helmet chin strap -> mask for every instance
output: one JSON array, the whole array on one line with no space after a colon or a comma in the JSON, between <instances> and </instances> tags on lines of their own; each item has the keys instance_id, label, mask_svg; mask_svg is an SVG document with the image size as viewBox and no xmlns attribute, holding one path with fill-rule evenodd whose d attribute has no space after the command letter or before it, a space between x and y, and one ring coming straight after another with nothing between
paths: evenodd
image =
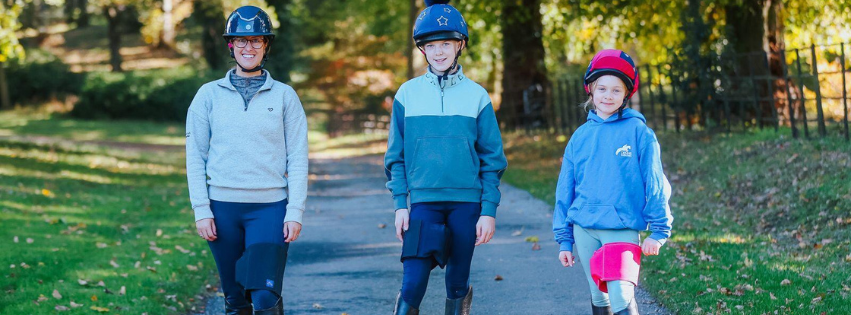
<instances>
[{"instance_id":1,"label":"helmet chin strap","mask_svg":"<svg viewBox=\"0 0 851 315\"><path fill-rule=\"evenodd\" d=\"M624 101L622 105L618 108L618 119L621 119L622 117L622 113L623 111L626 107L629 100L628 99L624 99Z\"/></svg>"},{"instance_id":2,"label":"helmet chin strap","mask_svg":"<svg viewBox=\"0 0 851 315\"><path fill-rule=\"evenodd\" d=\"M267 60L267 59L264 55L264 58L260 65L250 69L247 69L241 65L237 60L236 62L237 66L244 72L247 73L251 73L262 70Z\"/></svg>"}]
</instances>

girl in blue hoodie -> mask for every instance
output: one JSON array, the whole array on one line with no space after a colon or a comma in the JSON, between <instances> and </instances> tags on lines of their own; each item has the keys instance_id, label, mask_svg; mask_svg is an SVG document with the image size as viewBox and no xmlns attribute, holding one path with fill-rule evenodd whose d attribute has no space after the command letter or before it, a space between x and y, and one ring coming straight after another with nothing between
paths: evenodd
<instances>
[{"instance_id":1,"label":"girl in blue hoodie","mask_svg":"<svg viewBox=\"0 0 851 315\"><path fill-rule=\"evenodd\" d=\"M592 255L605 244L620 242L639 244L644 255L656 255L671 233L672 216L668 205L671 188L662 168L659 143L654 133L646 124L646 120L639 112L626 107L628 100L638 90L639 82L638 73L632 58L620 50L608 49L599 52L591 61L584 77L584 85L590 99L584 104L589 113L586 123L576 130L566 147L557 186L553 223L555 238L560 245L559 261L566 267L573 267L576 256L581 262L591 289L593 314L638 314L634 293L634 283L622 280L607 282L608 294L601 291L591 276L590 262ZM650 230L650 236L640 243L639 231Z\"/></svg>"}]
</instances>

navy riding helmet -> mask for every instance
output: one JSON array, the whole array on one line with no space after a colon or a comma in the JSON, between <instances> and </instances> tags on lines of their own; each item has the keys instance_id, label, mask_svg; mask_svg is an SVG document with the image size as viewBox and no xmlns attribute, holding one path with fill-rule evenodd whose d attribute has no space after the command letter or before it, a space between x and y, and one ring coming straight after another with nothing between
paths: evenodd
<instances>
[{"instance_id":1,"label":"navy riding helmet","mask_svg":"<svg viewBox=\"0 0 851 315\"><path fill-rule=\"evenodd\" d=\"M469 37L467 23L459 11L452 6L448 4L449 0L425 0L426 7L418 16L414 26L413 34L413 38L418 48L428 42L438 40L453 40L468 41Z\"/></svg>"},{"instance_id":2,"label":"navy riding helmet","mask_svg":"<svg viewBox=\"0 0 851 315\"><path fill-rule=\"evenodd\" d=\"M223 36L228 43L231 58L235 58L233 46L229 43L233 37L252 36L262 36L266 38L266 47L262 63L257 67L250 69L246 69L237 63L238 66L247 72L253 72L262 69L267 60L272 41L275 37L271 21L267 13L255 6L242 6L233 11L228 18Z\"/></svg>"}]
</instances>

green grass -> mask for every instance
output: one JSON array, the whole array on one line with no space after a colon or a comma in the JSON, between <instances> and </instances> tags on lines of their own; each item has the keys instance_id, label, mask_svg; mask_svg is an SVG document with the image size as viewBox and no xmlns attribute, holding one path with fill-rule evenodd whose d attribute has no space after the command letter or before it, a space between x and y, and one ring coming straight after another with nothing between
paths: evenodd
<instances>
[{"instance_id":1,"label":"green grass","mask_svg":"<svg viewBox=\"0 0 851 315\"><path fill-rule=\"evenodd\" d=\"M214 277L215 265L205 243L195 235L192 212L188 204L182 157L149 159L144 153L133 156L125 152L74 150L51 145L38 145L0 140L0 241L0 269L4 275L0 280L0 314L53 314L58 306L70 308L69 314L97 313L95 308L116 313L159 314L188 312L206 291L205 284ZM72 307L71 301L84 306ZM54 289L62 298L54 298Z\"/></svg>"},{"instance_id":2,"label":"green grass","mask_svg":"<svg viewBox=\"0 0 851 315\"><path fill-rule=\"evenodd\" d=\"M184 125L176 123L160 123L140 121L91 121L71 119L67 119L58 114L45 111L28 109L30 110L6 111L0 112L0 137L41 136L64 140L103 142L120 142L183 146L185 139Z\"/></svg>"},{"instance_id":3,"label":"green grass","mask_svg":"<svg viewBox=\"0 0 851 315\"><path fill-rule=\"evenodd\" d=\"M791 140L787 129L778 134L771 131L728 135L695 133L659 135L665 168L674 190L671 205L675 219L672 238L658 257L644 257L642 284L670 309L681 314L849 314L851 307L847 302L851 287L851 232L848 228L851 221L851 144L837 138L810 140ZM510 165L504 180L552 204L562 154L566 143L548 135L531 136L507 135L506 150Z\"/></svg>"}]
</instances>

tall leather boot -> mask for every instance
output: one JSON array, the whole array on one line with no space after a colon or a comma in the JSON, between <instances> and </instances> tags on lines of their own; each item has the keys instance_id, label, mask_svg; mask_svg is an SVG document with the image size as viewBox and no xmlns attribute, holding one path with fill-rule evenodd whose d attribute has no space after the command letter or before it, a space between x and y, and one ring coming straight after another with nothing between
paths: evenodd
<instances>
[{"instance_id":1,"label":"tall leather boot","mask_svg":"<svg viewBox=\"0 0 851 315\"><path fill-rule=\"evenodd\" d=\"M602 307L596 306L592 304L592 314L595 315L613 315L611 308L608 306Z\"/></svg>"},{"instance_id":2,"label":"tall leather boot","mask_svg":"<svg viewBox=\"0 0 851 315\"><path fill-rule=\"evenodd\" d=\"M401 296L401 291L397 296L393 315L419 315L419 310L414 308L406 302L404 300Z\"/></svg>"},{"instance_id":3,"label":"tall leather boot","mask_svg":"<svg viewBox=\"0 0 851 315\"><path fill-rule=\"evenodd\" d=\"M231 305L225 299L225 314L228 315L252 315L252 309L250 305L240 308L236 308Z\"/></svg>"},{"instance_id":4,"label":"tall leather boot","mask_svg":"<svg viewBox=\"0 0 851 315\"><path fill-rule=\"evenodd\" d=\"M279 298L276 304L273 306L269 308L261 310L254 310L254 315L284 315L282 300L283 299Z\"/></svg>"},{"instance_id":5,"label":"tall leather boot","mask_svg":"<svg viewBox=\"0 0 851 315\"><path fill-rule=\"evenodd\" d=\"M470 314L473 295L473 289L470 285L468 292L464 297L456 299L446 299L445 310L445 315L468 315Z\"/></svg>"},{"instance_id":6,"label":"tall leather boot","mask_svg":"<svg viewBox=\"0 0 851 315\"><path fill-rule=\"evenodd\" d=\"M633 298L626 308L616 313L613 314L615 315L639 315L638 308L636 303L635 298Z\"/></svg>"}]
</instances>

